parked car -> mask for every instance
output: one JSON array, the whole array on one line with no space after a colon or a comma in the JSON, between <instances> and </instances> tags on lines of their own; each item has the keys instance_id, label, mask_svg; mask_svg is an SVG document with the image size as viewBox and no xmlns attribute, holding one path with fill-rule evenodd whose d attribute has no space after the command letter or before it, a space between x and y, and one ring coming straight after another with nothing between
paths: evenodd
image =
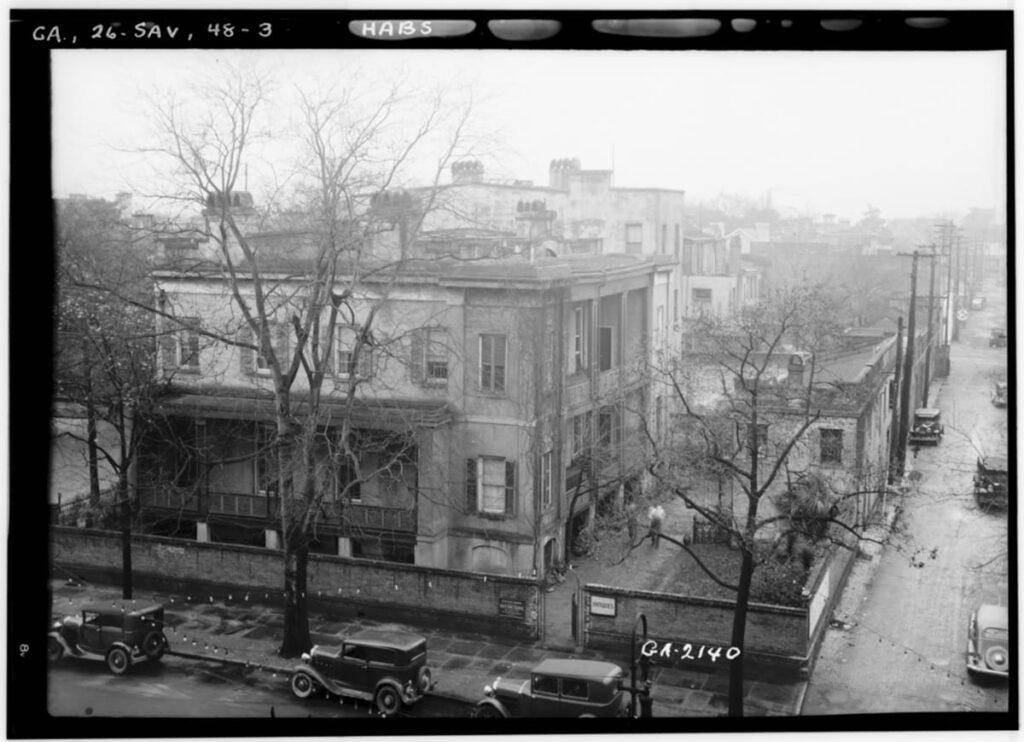
<instances>
[{"instance_id":1,"label":"parked car","mask_svg":"<svg viewBox=\"0 0 1024 742\"><path fill-rule=\"evenodd\" d=\"M920 408L915 410L913 424L909 436L910 444L921 444L926 443L936 445L940 442L945 429L941 422L941 410L934 408Z\"/></svg>"},{"instance_id":2,"label":"parked car","mask_svg":"<svg viewBox=\"0 0 1024 742\"><path fill-rule=\"evenodd\" d=\"M1007 382L995 382L991 398L992 404L998 407L1007 407L1008 387Z\"/></svg>"},{"instance_id":3,"label":"parked car","mask_svg":"<svg viewBox=\"0 0 1024 742\"><path fill-rule=\"evenodd\" d=\"M164 631L164 607L159 604L137 606L126 601L85 605L79 613L59 618L53 622L47 641L47 657L52 662L56 662L66 655L78 658L105 662L109 671L116 675L124 674L133 664L148 660L160 660L167 646L167 640Z\"/></svg>"},{"instance_id":4,"label":"parked car","mask_svg":"<svg viewBox=\"0 0 1024 742\"><path fill-rule=\"evenodd\" d=\"M1006 677L1009 671L1008 632L1008 611L1006 606L983 604L971 616L968 629L967 652L967 669L969 674L980 674Z\"/></svg>"},{"instance_id":5,"label":"parked car","mask_svg":"<svg viewBox=\"0 0 1024 742\"><path fill-rule=\"evenodd\" d=\"M333 648L314 646L309 653L301 654L302 664L293 673L290 683L293 693L300 698L307 698L321 689L332 695L344 698L352 698L374 703L380 713L386 716L394 716L403 706L412 706L436 685L427 666L427 645L425 637L418 634L394 630L365 629L344 638L340 647Z\"/></svg>"},{"instance_id":6,"label":"parked car","mask_svg":"<svg viewBox=\"0 0 1024 742\"><path fill-rule=\"evenodd\" d=\"M974 493L979 506L986 510L997 508L1005 508L1008 503L1008 459L1003 457L982 456L977 459L976 471L974 475Z\"/></svg>"},{"instance_id":7,"label":"parked car","mask_svg":"<svg viewBox=\"0 0 1024 742\"><path fill-rule=\"evenodd\" d=\"M602 661L569 659L546 659L533 668L529 679L496 679L494 683L484 688L485 698L478 702L472 715L476 718L543 717L621 717L629 714L623 688L624 672L617 664Z\"/></svg>"},{"instance_id":8,"label":"parked car","mask_svg":"<svg viewBox=\"0 0 1024 742\"><path fill-rule=\"evenodd\" d=\"M990 331L989 346L992 347L1006 347L1007 343L1007 333L1005 328L994 328Z\"/></svg>"}]
</instances>

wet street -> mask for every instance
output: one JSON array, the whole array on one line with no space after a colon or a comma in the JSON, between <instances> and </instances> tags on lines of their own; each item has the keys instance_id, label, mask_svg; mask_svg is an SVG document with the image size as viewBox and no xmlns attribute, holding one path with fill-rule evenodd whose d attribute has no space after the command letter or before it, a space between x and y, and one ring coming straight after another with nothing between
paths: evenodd
<instances>
[{"instance_id":1,"label":"wet street","mask_svg":"<svg viewBox=\"0 0 1024 742\"><path fill-rule=\"evenodd\" d=\"M950 377L940 385L933 384L929 405L941 408L946 432L939 446L922 448L916 457L908 451L908 464L922 475L906 498L903 512L897 522L905 528L902 551L887 546L875 562L858 560L842 603L833 618L842 623L830 629L820 650L803 709L803 715L921 712L1006 712L1008 697L1005 680L968 677L965 660L968 622L972 611L982 602L1006 604L1008 589L1005 558L1007 539L1006 513L981 513L973 498L972 479L978 454L1007 454L1007 409L994 407L989 399L994 379L1006 377L1006 349L988 347L989 328L1005 325L1005 305L991 301L991 291L989 308L973 312L960 331L960 341L952 344Z\"/></svg>"},{"instance_id":2,"label":"wet street","mask_svg":"<svg viewBox=\"0 0 1024 742\"><path fill-rule=\"evenodd\" d=\"M349 701L344 705L320 697L302 701L291 694L284 677L272 677L270 673L168 656L159 663L141 663L119 678L108 673L103 663L65 659L49 672L48 709L55 716L135 717L156 716L181 717L269 717L273 707L275 717L339 717L368 716L366 704L357 709Z\"/></svg>"}]
</instances>

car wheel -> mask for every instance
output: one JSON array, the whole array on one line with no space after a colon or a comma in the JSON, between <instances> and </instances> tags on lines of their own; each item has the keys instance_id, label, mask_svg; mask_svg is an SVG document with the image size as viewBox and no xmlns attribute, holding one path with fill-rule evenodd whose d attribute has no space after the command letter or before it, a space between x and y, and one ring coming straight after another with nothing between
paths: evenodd
<instances>
[{"instance_id":1,"label":"car wheel","mask_svg":"<svg viewBox=\"0 0 1024 742\"><path fill-rule=\"evenodd\" d=\"M114 646L108 653L106 659L107 666L111 673L118 675L124 674L130 666L131 662L129 654L124 648Z\"/></svg>"},{"instance_id":2,"label":"car wheel","mask_svg":"<svg viewBox=\"0 0 1024 742\"><path fill-rule=\"evenodd\" d=\"M164 653L167 643L166 638L161 631L152 631L144 637L142 644L142 649L145 655L151 660L160 660Z\"/></svg>"},{"instance_id":3,"label":"car wheel","mask_svg":"<svg viewBox=\"0 0 1024 742\"><path fill-rule=\"evenodd\" d=\"M52 663L58 662L62 658L64 650L59 641L52 636L47 639L47 660Z\"/></svg>"},{"instance_id":4,"label":"car wheel","mask_svg":"<svg viewBox=\"0 0 1024 742\"><path fill-rule=\"evenodd\" d=\"M999 647L991 647L985 654L985 661L988 666L994 670L1004 672L1008 670L1008 655L1006 649Z\"/></svg>"},{"instance_id":5,"label":"car wheel","mask_svg":"<svg viewBox=\"0 0 1024 742\"><path fill-rule=\"evenodd\" d=\"M418 681L420 693L426 693L430 691L432 683L432 676L430 670L426 668L420 670Z\"/></svg>"},{"instance_id":6,"label":"car wheel","mask_svg":"<svg viewBox=\"0 0 1024 742\"><path fill-rule=\"evenodd\" d=\"M303 699L309 698L316 691L317 685L316 681L306 672L299 671L294 674L291 679L290 684L293 694L297 697Z\"/></svg>"},{"instance_id":7,"label":"car wheel","mask_svg":"<svg viewBox=\"0 0 1024 742\"><path fill-rule=\"evenodd\" d=\"M495 707L489 704L485 704L476 708L473 714L474 718L504 718L502 713Z\"/></svg>"},{"instance_id":8,"label":"car wheel","mask_svg":"<svg viewBox=\"0 0 1024 742\"><path fill-rule=\"evenodd\" d=\"M386 717L390 717L396 714L400 708L401 702L398 692L391 686L385 685L378 690L376 696L376 704L379 712Z\"/></svg>"}]
</instances>

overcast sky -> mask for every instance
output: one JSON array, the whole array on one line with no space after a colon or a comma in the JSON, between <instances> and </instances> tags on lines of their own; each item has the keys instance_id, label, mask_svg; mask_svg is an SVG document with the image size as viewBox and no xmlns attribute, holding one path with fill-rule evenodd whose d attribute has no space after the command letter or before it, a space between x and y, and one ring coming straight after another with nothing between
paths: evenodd
<instances>
[{"instance_id":1,"label":"overcast sky","mask_svg":"<svg viewBox=\"0 0 1024 742\"><path fill-rule=\"evenodd\" d=\"M616 186L683 189L693 205L725 191L764 200L770 191L773 204L782 211L860 217L869 203L880 208L885 218L963 214L970 207L994 208L1005 196L1005 62L1002 52L819 52L413 51L367 50L233 52L124 50L54 52L54 185L57 197L79 192L107 198L132 187L139 161L118 150L139 143L147 123L138 92L182 85L193 70L209 69L238 54L265 64L287 85L315 72L356 66L383 79L398 70L410 83L425 88L440 80L474 92L484 127L497 133L488 175L545 183L551 158L577 157L584 168L614 168Z\"/></svg>"}]
</instances>

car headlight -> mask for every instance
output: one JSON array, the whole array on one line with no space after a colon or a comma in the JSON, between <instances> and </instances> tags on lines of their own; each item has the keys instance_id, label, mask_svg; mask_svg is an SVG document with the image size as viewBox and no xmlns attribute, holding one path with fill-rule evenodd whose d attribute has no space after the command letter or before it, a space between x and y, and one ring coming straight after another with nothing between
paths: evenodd
<instances>
[{"instance_id":1,"label":"car headlight","mask_svg":"<svg viewBox=\"0 0 1024 742\"><path fill-rule=\"evenodd\" d=\"M311 661L311 655L307 652L303 652L300 656L301 660L308 663Z\"/></svg>"},{"instance_id":2,"label":"car headlight","mask_svg":"<svg viewBox=\"0 0 1024 742\"><path fill-rule=\"evenodd\" d=\"M494 696L494 692L493 688L489 685L484 686L484 695L488 697L492 697Z\"/></svg>"}]
</instances>

